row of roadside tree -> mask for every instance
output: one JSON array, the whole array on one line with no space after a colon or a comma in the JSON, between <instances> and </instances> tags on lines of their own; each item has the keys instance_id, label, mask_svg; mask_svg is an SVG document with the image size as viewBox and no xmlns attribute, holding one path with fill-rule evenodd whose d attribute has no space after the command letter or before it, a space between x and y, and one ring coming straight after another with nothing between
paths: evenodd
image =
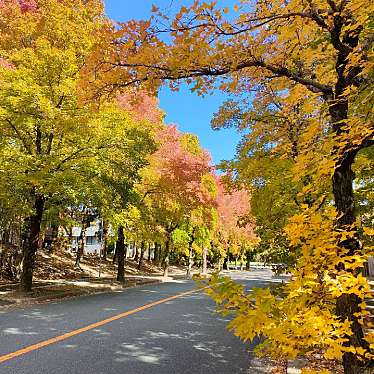
<instances>
[{"instance_id":1,"label":"row of roadside tree","mask_svg":"<svg viewBox=\"0 0 374 374\"><path fill-rule=\"evenodd\" d=\"M226 192L221 178L217 176L208 153L202 149L196 136L179 132L176 126L163 123L164 116L153 96L144 92L127 89L99 100L82 100L81 73L96 46L112 26L112 22L105 17L101 3L96 1L80 2L45 0L36 2L14 1L0 2L0 221L0 230L3 249L10 246L18 253L22 252L20 282L22 291L31 291L35 257L47 229L61 227L81 226L83 233L93 219L99 216L103 219L105 241L115 240L118 265L118 280L124 280L124 261L127 244L135 240L143 249L150 244L155 245L159 252L165 275L167 276L170 254L177 251L187 255L191 269L194 253L214 252L217 262L223 263L228 250L238 257L254 245L253 224L249 218L249 193L243 189ZM84 239L82 234L77 254L77 267L83 254ZM108 237L108 227L112 227L113 237Z\"/></svg>"}]
</instances>

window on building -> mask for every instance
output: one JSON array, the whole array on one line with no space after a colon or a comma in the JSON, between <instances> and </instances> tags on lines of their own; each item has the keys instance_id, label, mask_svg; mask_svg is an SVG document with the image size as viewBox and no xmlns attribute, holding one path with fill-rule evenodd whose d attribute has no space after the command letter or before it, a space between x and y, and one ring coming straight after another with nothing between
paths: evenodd
<instances>
[{"instance_id":1,"label":"window on building","mask_svg":"<svg viewBox=\"0 0 374 374\"><path fill-rule=\"evenodd\" d=\"M86 239L86 244L89 245L93 245L97 244L97 240L95 236L87 236Z\"/></svg>"}]
</instances>

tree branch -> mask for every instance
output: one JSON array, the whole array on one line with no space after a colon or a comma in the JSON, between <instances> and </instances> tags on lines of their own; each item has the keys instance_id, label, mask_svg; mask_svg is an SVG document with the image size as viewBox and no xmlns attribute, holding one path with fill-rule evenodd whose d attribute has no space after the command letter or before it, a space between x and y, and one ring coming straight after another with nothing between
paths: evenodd
<instances>
[{"instance_id":1,"label":"tree branch","mask_svg":"<svg viewBox=\"0 0 374 374\"><path fill-rule=\"evenodd\" d=\"M231 63L227 63L226 66L216 67L204 66L186 71L177 71L173 72L170 68L153 64L129 63L113 63L112 65L120 67L135 68L142 67L157 71L162 73L155 79L166 80L175 80L205 76L222 76L234 71L238 71L252 67L261 67L280 77L286 77L297 83L299 83L303 85L313 92L319 92L329 97L333 95L333 90L331 86L323 84L313 79L307 78L293 72L285 67L279 67L265 62L262 60L252 59L248 61L243 61L235 65ZM148 76L141 78L137 78L125 84L120 84L120 86L125 86L133 84L135 82L140 82L148 80Z\"/></svg>"},{"instance_id":2,"label":"tree branch","mask_svg":"<svg viewBox=\"0 0 374 374\"><path fill-rule=\"evenodd\" d=\"M9 119L5 119L5 120L10 126L16 134L19 139L22 143L22 144L29 154L31 155L33 154L31 149L29 145L28 145L26 141L22 136L16 127Z\"/></svg>"}]
</instances>

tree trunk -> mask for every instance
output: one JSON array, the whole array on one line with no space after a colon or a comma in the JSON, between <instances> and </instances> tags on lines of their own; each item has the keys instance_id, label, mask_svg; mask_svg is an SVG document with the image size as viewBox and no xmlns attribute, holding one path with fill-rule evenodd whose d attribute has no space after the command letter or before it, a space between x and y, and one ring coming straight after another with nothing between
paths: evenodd
<instances>
[{"instance_id":1,"label":"tree trunk","mask_svg":"<svg viewBox=\"0 0 374 374\"><path fill-rule=\"evenodd\" d=\"M222 261L221 256L219 256L218 261L218 271L221 272L222 268Z\"/></svg>"},{"instance_id":2,"label":"tree trunk","mask_svg":"<svg viewBox=\"0 0 374 374\"><path fill-rule=\"evenodd\" d=\"M78 245L76 256L75 267L81 270L80 263L82 256L83 258L84 252L85 242L86 234L85 232L87 227L86 223L83 223L79 240Z\"/></svg>"},{"instance_id":3,"label":"tree trunk","mask_svg":"<svg viewBox=\"0 0 374 374\"><path fill-rule=\"evenodd\" d=\"M149 242L148 249L148 262L151 262L151 245Z\"/></svg>"},{"instance_id":4,"label":"tree trunk","mask_svg":"<svg viewBox=\"0 0 374 374\"><path fill-rule=\"evenodd\" d=\"M68 227L64 226L65 233L67 234L67 248L73 249L72 240L73 242L73 227L71 226Z\"/></svg>"},{"instance_id":5,"label":"tree trunk","mask_svg":"<svg viewBox=\"0 0 374 374\"><path fill-rule=\"evenodd\" d=\"M224 257L223 266L223 270L228 270L228 255L226 255L225 259Z\"/></svg>"},{"instance_id":6,"label":"tree trunk","mask_svg":"<svg viewBox=\"0 0 374 374\"><path fill-rule=\"evenodd\" d=\"M123 226L119 226L118 231L118 236L116 244L117 259L118 263L117 276L117 281L122 282L126 281L125 280L125 249L124 234L124 230Z\"/></svg>"},{"instance_id":7,"label":"tree trunk","mask_svg":"<svg viewBox=\"0 0 374 374\"><path fill-rule=\"evenodd\" d=\"M158 243L155 242L154 244L153 259L153 263L156 264L158 259Z\"/></svg>"},{"instance_id":8,"label":"tree trunk","mask_svg":"<svg viewBox=\"0 0 374 374\"><path fill-rule=\"evenodd\" d=\"M50 252L53 252L56 248L58 244L58 238L59 226L56 224L52 224L51 227L51 243L49 248Z\"/></svg>"},{"instance_id":9,"label":"tree trunk","mask_svg":"<svg viewBox=\"0 0 374 374\"><path fill-rule=\"evenodd\" d=\"M251 253L248 249L246 252L246 270L249 271L250 269Z\"/></svg>"},{"instance_id":10,"label":"tree trunk","mask_svg":"<svg viewBox=\"0 0 374 374\"><path fill-rule=\"evenodd\" d=\"M202 263L202 275L207 275L207 261L208 249L204 247L203 249L202 258L203 256Z\"/></svg>"},{"instance_id":11,"label":"tree trunk","mask_svg":"<svg viewBox=\"0 0 374 374\"><path fill-rule=\"evenodd\" d=\"M158 266L161 266L162 264L164 250L161 243L159 245L158 260Z\"/></svg>"},{"instance_id":12,"label":"tree trunk","mask_svg":"<svg viewBox=\"0 0 374 374\"><path fill-rule=\"evenodd\" d=\"M106 260L107 256L107 251L108 233L108 222L107 220L103 220L103 226L102 231L103 229L102 242L102 259L105 260Z\"/></svg>"},{"instance_id":13,"label":"tree trunk","mask_svg":"<svg viewBox=\"0 0 374 374\"><path fill-rule=\"evenodd\" d=\"M33 273L35 260L35 256L39 245L39 241L42 221L45 203L45 200L43 196L35 194L34 209L34 213L29 217L28 222L28 228L27 237L24 243L23 250L22 269L20 283L20 287L21 291L26 292L31 292L32 290Z\"/></svg>"},{"instance_id":14,"label":"tree trunk","mask_svg":"<svg viewBox=\"0 0 374 374\"><path fill-rule=\"evenodd\" d=\"M337 167L333 176L333 189L335 204L339 217L336 225L338 229L346 229L355 222L353 187L354 173L352 170L352 162L344 162L338 167ZM336 312L342 322L347 319L351 322L352 335L344 345L348 346L363 347L365 350L369 348L368 343L364 340L364 336L362 326L359 322L355 314L361 312L360 304L364 301L354 294L343 294L337 299L336 306ZM365 372L362 361L358 359L357 355L346 351L343 355L343 364L345 373L359 374ZM341 247L348 251L349 256L360 254L360 247L358 238L353 238L341 242Z\"/></svg>"},{"instance_id":15,"label":"tree trunk","mask_svg":"<svg viewBox=\"0 0 374 374\"><path fill-rule=\"evenodd\" d=\"M191 239L189 243L189 255L188 259L187 276L188 278L192 278L191 277L193 262L193 245L194 239Z\"/></svg>"},{"instance_id":16,"label":"tree trunk","mask_svg":"<svg viewBox=\"0 0 374 374\"><path fill-rule=\"evenodd\" d=\"M155 263L157 266L161 266L162 264L162 258L163 258L162 253L162 251L163 253L161 244L155 243L157 250L155 253Z\"/></svg>"},{"instance_id":17,"label":"tree trunk","mask_svg":"<svg viewBox=\"0 0 374 374\"><path fill-rule=\"evenodd\" d=\"M169 264L169 260L170 242L170 238L168 237L165 244L165 250L164 257L162 262L163 270L163 275L165 278L168 277Z\"/></svg>"},{"instance_id":18,"label":"tree trunk","mask_svg":"<svg viewBox=\"0 0 374 374\"><path fill-rule=\"evenodd\" d=\"M139 257L140 253L138 252L140 252L138 247L134 241L135 254L134 259L135 262L138 262L139 261Z\"/></svg>"},{"instance_id":19,"label":"tree trunk","mask_svg":"<svg viewBox=\"0 0 374 374\"><path fill-rule=\"evenodd\" d=\"M138 264L137 269L140 270L142 265L143 260L145 251L145 244L143 241L141 244L141 248L140 253L139 260Z\"/></svg>"},{"instance_id":20,"label":"tree trunk","mask_svg":"<svg viewBox=\"0 0 374 374\"><path fill-rule=\"evenodd\" d=\"M355 175L352 168L357 151L348 151L339 157L332 179L332 186L335 205L338 215L336 226L336 230L349 230L356 222L353 186ZM361 347L368 350L370 345L365 341L362 326L359 322L356 314L362 311L360 304L364 301L355 294L343 294L336 300L336 313L341 321L349 320L351 322L352 336L347 336L348 341L343 343L344 346L348 346ZM347 100L341 97L344 87L336 86L336 93L337 99L331 104L329 109L334 131L339 143L339 137L344 131L344 126L348 116L348 104ZM347 374L361 374L366 372L367 368L367 363L359 359L358 355L348 352L343 352L343 360L344 372ZM344 251L348 251L347 256L361 255L361 250L358 237L341 241L340 246ZM343 271L352 272L352 270L345 270L343 265L338 265L338 270Z\"/></svg>"}]
</instances>

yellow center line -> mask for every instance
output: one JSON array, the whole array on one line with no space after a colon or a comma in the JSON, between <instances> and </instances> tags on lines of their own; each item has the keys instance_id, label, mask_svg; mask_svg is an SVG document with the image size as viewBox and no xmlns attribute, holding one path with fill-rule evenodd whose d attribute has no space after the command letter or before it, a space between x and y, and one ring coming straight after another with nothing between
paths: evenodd
<instances>
[{"instance_id":1,"label":"yellow center line","mask_svg":"<svg viewBox=\"0 0 374 374\"><path fill-rule=\"evenodd\" d=\"M158 305L196 292L201 291L199 289L195 289L190 291L180 293L173 296L162 299L139 307L125 312L111 317L86 326L52 338L32 345L26 347L10 353L0 356L0 364L20 356L67 339L71 337L75 336L93 329L107 324L112 322Z\"/></svg>"}]
</instances>

